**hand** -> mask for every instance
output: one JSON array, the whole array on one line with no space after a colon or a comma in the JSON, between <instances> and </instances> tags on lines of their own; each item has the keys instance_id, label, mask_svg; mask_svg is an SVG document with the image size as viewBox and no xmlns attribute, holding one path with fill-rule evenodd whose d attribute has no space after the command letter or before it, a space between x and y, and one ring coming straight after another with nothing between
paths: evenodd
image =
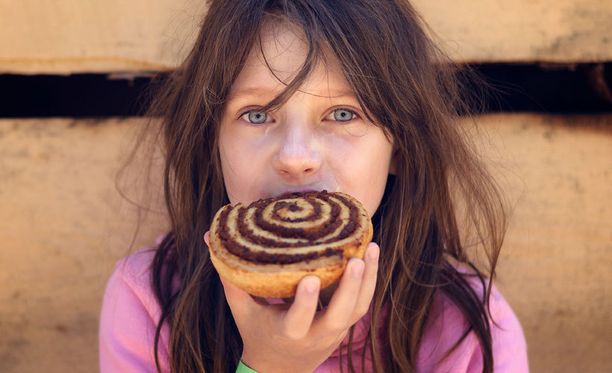
<instances>
[{"instance_id":1,"label":"hand","mask_svg":"<svg viewBox=\"0 0 612 373\"><path fill-rule=\"evenodd\" d=\"M257 302L247 293L221 277L226 297L243 341L242 362L259 372L312 372L329 357L347 335L348 329L367 313L374 293L377 275L379 250L378 244L371 242L366 249L365 260L351 257L326 310L316 312L319 296L320 279L315 276L306 276L299 282L294 301L291 305L265 305ZM204 236L207 246L209 242L209 231Z\"/></svg>"}]
</instances>

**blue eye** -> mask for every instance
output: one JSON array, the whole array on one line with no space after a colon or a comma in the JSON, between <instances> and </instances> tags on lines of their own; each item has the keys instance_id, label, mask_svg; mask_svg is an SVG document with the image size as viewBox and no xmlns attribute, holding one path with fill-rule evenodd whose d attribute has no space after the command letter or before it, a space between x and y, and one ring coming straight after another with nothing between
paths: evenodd
<instances>
[{"instance_id":1,"label":"blue eye","mask_svg":"<svg viewBox=\"0 0 612 373\"><path fill-rule=\"evenodd\" d=\"M247 118L244 119L253 124L262 124L266 122L268 118L268 114L267 113L263 111L259 111L255 109L253 109L246 112L241 115L241 118L245 117Z\"/></svg>"},{"instance_id":2,"label":"blue eye","mask_svg":"<svg viewBox=\"0 0 612 373\"><path fill-rule=\"evenodd\" d=\"M352 120L356 118L356 116L357 116L355 112L351 110L341 108L333 111L334 120L342 122L347 122Z\"/></svg>"}]
</instances>

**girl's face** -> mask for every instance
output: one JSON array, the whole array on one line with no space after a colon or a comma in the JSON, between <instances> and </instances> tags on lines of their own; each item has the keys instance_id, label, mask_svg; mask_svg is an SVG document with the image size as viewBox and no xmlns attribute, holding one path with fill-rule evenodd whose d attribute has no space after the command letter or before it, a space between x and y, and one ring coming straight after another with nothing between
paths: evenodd
<instances>
[{"instance_id":1,"label":"girl's face","mask_svg":"<svg viewBox=\"0 0 612 373\"><path fill-rule=\"evenodd\" d=\"M222 170L226 189L231 203L241 202L247 204L258 199L276 196L289 191L322 190L345 192L360 200L372 216L380 203L388 175L392 166L392 146L381 129L368 122L358 103L333 54L327 53L327 63L319 65L295 94L279 108L271 112L257 111L283 90L284 86L278 79L287 84L297 72L305 59L308 48L299 31L286 24L268 23L262 29L262 48L270 69L266 64L257 44L248 58L246 64L232 87L221 124L219 144Z\"/></svg>"}]
</instances>

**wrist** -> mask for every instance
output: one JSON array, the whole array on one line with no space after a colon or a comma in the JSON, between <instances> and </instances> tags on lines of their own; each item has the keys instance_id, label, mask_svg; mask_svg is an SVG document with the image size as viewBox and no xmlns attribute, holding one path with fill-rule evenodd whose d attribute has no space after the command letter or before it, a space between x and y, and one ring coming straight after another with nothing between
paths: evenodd
<instances>
[{"instance_id":1,"label":"wrist","mask_svg":"<svg viewBox=\"0 0 612 373\"><path fill-rule=\"evenodd\" d=\"M240 360L238 368L242 370L236 370L236 373L284 373L290 371L293 373L312 373L312 371L306 370L302 370L296 366L290 369L286 369L276 364L272 365L268 362L250 358L243 355Z\"/></svg>"},{"instance_id":2,"label":"wrist","mask_svg":"<svg viewBox=\"0 0 612 373\"><path fill-rule=\"evenodd\" d=\"M243 360L241 359L238 364L236 371L236 373L258 373L258 372L250 367L250 366L243 362Z\"/></svg>"}]
</instances>

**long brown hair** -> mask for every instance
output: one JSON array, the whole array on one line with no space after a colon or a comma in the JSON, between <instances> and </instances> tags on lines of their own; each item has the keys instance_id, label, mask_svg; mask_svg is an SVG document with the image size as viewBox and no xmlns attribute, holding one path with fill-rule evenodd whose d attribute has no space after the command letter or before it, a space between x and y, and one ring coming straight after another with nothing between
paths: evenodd
<instances>
[{"instance_id":1,"label":"long brown hair","mask_svg":"<svg viewBox=\"0 0 612 373\"><path fill-rule=\"evenodd\" d=\"M162 311L155 339L155 353L157 368L161 325L167 321L170 328L170 367L173 372L219 372L234 371L241 355L242 341L202 237L209 227L214 213L229 201L223 184L218 149L218 128L228 93L251 49L258 47L260 26L267 19L282 20L301 27L306 37L309 52L300 72L264 110L282 105L301 85L318 62L324 61L324 49L333 51L369 120L384 129L394 140L397 173L389 178L382 202L373 218L375 229L374 241L381 247L378 283L372 303L370 331L382 330L381 334L369 332L366 346L372 354L375 369L379 372L410 372L415 370L416 356L435 292L443 291L464 314L469 326L462 339L473 331L481 344L485 372L492 372L493 360L488 299L505 228L501 195L457 122L457 116L468 108L458 77L462 72L447 59L426 34L426 25L408 2L401 0L370 1L252 0L211 1L195 44L186 59L163 83L150 108L149 116L160 120L152 121L148 131L157 128L165 158L163 174L165 201L172 229L157 248L152 268L152 285ZM470 262L477 250L486 254L486 265L479 269ZM482 291L475 290L468 282L468 276L476 276L482 284ZM389 316L384 325L380 316L384 304L389 304ZM456 262L472 267L471 274L458 271ZM354 371L349 348L348 365ZM468 242L468 237L477 237L477 242Z\"/></svg>"}]
</instances>

